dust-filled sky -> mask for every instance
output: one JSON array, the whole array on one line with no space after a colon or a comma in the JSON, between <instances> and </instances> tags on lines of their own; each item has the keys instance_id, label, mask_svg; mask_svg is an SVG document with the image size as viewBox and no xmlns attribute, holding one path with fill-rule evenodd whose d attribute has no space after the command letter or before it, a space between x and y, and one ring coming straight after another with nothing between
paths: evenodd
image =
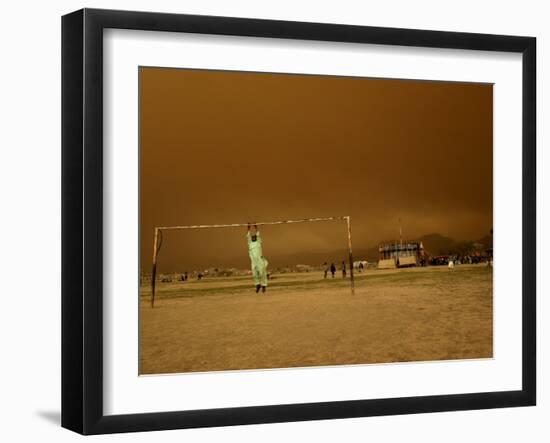
<instances>
[{"instance_id":1,"label":"dust-filled sky","mask_svg":"<svg viewBox=\"0 0 550 443\"><path fill-rule=\"evenodd\" d=\"M354 250L361 251L382 241L399 238L398 218L402 219L404 238L410 239L435 232L459 240L476 240L486 235L492 227L492 84L479 84L174 69L140 68L141 227L141 267L144 273L150 269L154 226L234 223L351 215ZM248 259L244 228L166 232L159 260L159 272L201 269L207 267L246 267ZM273 267L306 262L326 255L326 261L342 260L330 253L348 247L344 221L266 227L261 230L264 241L264 253Z\"/></svg>"}]
</instances>

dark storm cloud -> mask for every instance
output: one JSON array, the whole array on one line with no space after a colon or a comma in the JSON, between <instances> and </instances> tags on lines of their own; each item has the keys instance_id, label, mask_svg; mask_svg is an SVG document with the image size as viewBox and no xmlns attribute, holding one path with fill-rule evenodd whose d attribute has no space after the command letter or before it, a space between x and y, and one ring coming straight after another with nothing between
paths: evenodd
<instances>
[{"instance_id":1,"label":"dark storm cloud","mask_svg":"<svg viewBox=\"0 0 550 443\"><path fill-rule=\"evenodd\" d=\"M141 211L142 269L147 273L152 253L153 226L226 223L344 215L352 216L354 248L367 248L382 240L396 238L398 231L397 218L402 217L405 237L411 238L434 232L458 239L476 239L486 235L492 225L492 85L476 84L168 69L141 68L141 79ZM207 266L246 266L247 254L242 230L226 229L214 231L167 233L159 265L164 269L181 270ZM318 253L341 249L347 244L343 224L308 224L303 226L265 227L266 254L273 264L282 264L288 255Z\"/></svg>"}]
</instances>

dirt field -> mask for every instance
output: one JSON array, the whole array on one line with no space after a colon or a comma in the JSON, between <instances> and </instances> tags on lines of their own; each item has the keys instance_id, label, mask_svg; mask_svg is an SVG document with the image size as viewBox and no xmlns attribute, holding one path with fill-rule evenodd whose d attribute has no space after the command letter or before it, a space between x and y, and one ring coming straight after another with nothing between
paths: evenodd
<instances>
[{"instance_id":1,"label":"dirt field","mask_svg":"<svg viewBox=\"0 0 550 443\"><path fill-rule=\"evenodd\" d=\"M150 308L150 288L144 284L140 300L140 374L332 365L479 358L492 358L493 338L492 268L481 265L460 265L451 270L446 267L431 267L383 271L371 270L356 275L356 294L351 296L348 279L337 278L324 280L319 273L300 273L275 275L266 294L255 294L250 277L215 278L184 282L159 284L155 309Z\"/></svg>"}]
</instances>

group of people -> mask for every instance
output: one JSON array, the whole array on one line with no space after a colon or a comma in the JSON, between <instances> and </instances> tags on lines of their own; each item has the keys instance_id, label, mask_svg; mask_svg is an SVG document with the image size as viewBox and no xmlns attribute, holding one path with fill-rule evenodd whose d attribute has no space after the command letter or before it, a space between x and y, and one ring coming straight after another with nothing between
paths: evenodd
<instances>
[{"instance_id":1,"label":"group of people","mask_svg":"<svg viewBox=\"0 0 550 443\"><path fill-rule=\"evenodd\" d=\"M327 262L326 261L323 265L324 273L324 278L326 279L328 275L329 271L331 274L333 279L335 276L337 269L334 263L333 263L329 266ZM346 264L345 261L342 261L341 268L342 278L346 278L347 272Z\"/></svg>"},{"instance_id":2,"label":"group of people","mask_svg":"<svg viewBox=\"0 0 550 443\"><path fill-rule=\"evenodd\" d=\"M488 263L492 262L492 258L487 256L473 255L467 255L463 256L457 255L444 255L440 256L430 257L427 262L429 265L434 266L449 265L452 260L453 265L469 264L473 264ZM423 259L421 259L425 262L420 264L425 267L426 261L427 260Z\"/></svg>"}]
</instances>

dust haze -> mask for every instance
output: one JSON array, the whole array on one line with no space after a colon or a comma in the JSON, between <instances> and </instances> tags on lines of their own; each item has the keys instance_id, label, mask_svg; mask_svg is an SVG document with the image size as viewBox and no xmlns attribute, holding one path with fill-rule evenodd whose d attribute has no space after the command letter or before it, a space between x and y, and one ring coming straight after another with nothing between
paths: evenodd
<instances>
[{"instance_id":1,"label":"dust haze","mask_svg":"<svg viewBox=\"0 0 550 443\"><path fill-rule=\"evenodd\" d=\"M404 237L410 239L435 232L459 240L474 240L485 236L492 227L492 143L493 97L492 84L479 84L297 75L152 68L140 67L140 231L142 271L150 271L154 226L233 223L347 215L352 219L354 249L359 251L398 236L398 217L402 219ZM246 267L249 263L244 229L225 229L166 233L158 265L162 271L180 271L210 266ZM289 261L305 263L326 252L328 261L340 259L335 252L347 248L345 222L263 227L264 251L272 266L286 266Z\"/></svg>"}]
</instances>

